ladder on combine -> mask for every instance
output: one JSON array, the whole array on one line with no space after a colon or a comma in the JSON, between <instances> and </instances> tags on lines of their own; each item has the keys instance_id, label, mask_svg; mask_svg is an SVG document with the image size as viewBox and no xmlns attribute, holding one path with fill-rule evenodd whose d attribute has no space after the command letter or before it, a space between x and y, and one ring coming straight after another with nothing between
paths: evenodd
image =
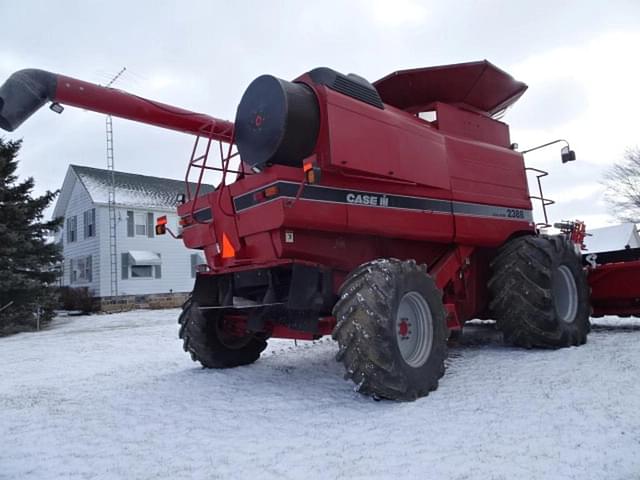
<instances>
[{"instance_id":1,"label":"ladder on combine","mask_svg":"<svg viewBox=\"0 0 640 480\"><path fill-rule=\"evenodd\" d=\"M226 155L224 149L223 142L218 140L220 163L220 167L209 165L207 163L212 144L216 139L217 132L215 125L203 129L201 134L197 135L194 144L185 177L187 197L187 201L198 197L203 179L206 170L221 172L223 174L219 185L225 185L227 173L231 173L244 175L248 173L244 171L242 164L240 164L240 170L233 170L229 169L229 164L232 158L236 157L240 153L232 152L234 139L232 134ZM196 184L196 189L192 196L190 181L189 180L192 167L200 170ZM201 149L204 144L204 152L200 154L199 146Z\"/></svg>"},{"instance_id":2,"label":"ladder on combine","mask_svg":"<svg viewBox=\"0 0 640 480\"><path fill-rule=\"evenodd\" d=\"M544 197L542 189L541 179L549 175L550 174L546 171L531 167L526 167L525 170L527 172L535 172L538 188L538 195L531 195L528 197L532 200L536 200L540 201L544 218L544 222L537 222L535 227L542 228L550 228L552 225L549 223L547 211L547 207L551 205L555 204L555 201Z\"/></svg>"}]
</instances>

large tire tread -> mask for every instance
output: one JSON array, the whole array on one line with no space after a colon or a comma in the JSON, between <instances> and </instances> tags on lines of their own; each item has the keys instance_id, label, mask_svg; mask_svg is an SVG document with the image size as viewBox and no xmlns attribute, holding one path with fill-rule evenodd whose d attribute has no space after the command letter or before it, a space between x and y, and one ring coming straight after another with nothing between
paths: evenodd
<instances>
[{"instance_id":1,"label":"large tire tread","mask_svg":"<svg viewBox=\"0 0 640 480\"><path fill-rule=\"evenodd\" d=\"M426 274L426 267L411 261L402 261L394 259L382 259L366 263L352 272L346 279L340 291L340 297L333 310L337 323L332 336L339 344L339 351L335 359L344 363L346 369L345 378L354 381L358 392L375 397L406 401L410 401L426 395L437 388L439 378L443 376L446 351L444 328L434 330L443 338L434 338L433 349L439 363L430 377L418 384L410 382L401 372L398 359L393 356L395 338L390 338L388 332L391 313L390 303L395 287L394 279L400 275L419 272ZM443 321L445 317L444 308L440 302L441 311L433 312L435 318Z\"/></svg>"},{"instance_id":2,"label":"large tire tread","mask_svg":"<svg viewBox=\"0 0 640 480\"><path fill-rule=\"evenodd\" d=\"M183 342L183 348L185 352L189 353L192 360L198 362L205 368L228 368L250 364L256 361L267 345L266 339L256 333L248 340L247 344L239 348L228 348L218 337L214 323L216 319L211 317L207 318L199 309L190 297L185 303L178 320L179 326L179 337Z\"/></svg>"},{"instance_id":3,"label":"large tire tread","mask_svg":"<svg viewBox=\"0 0 640 480\"><path fill-rule=\"evenodd\" d=\"M566 239L560 236L525 236L510 240L498 253L491 263L493 276L488 285L492 298L489 306L497 321L498 328L503 332L505 341L526 348L537 347L556 348L583 345L590 330L589 318L590 310L588 299L589 292L586 275L581 266L581 261L572 244ZM577 313L574 322L566 323L559 320L554 309L553 291L551 287L553 271L560 265L564 265L572 271L576 285L579 300Z\"/></svg>"}]
</instances>

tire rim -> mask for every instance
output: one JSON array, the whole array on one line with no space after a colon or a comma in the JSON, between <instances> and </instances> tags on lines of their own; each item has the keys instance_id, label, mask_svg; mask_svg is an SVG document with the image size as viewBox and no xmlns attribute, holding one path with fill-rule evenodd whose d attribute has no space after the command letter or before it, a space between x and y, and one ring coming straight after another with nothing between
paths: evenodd
<instances>
[{"instance_id":1,"label":"tire rim","mask_svg":"<svg viewBox=\"0 0 640 480\"><path fill-rule=\"evenodd\" d=\"M563 322L569 324L573 323L576 319L578 306L578 297L575 279L570 269L565 264L558 267L556 274L553 276L552 286L552 290L554 306L558 318Z\"/></svg>"},{"instance_id":2,"label":"tire rim","mask_svg":"<svg viewBox=\"0 0 640 480\"><path fill-rule=\"evenodd\" d=\"M417 368L425 364L431 352L433 340L433 319L431 311L427 302L422 295L414 291L405 294L401 299L396 315L395 324L396 339L403 360L411 367Z\"/></svg>"}]
</instances>

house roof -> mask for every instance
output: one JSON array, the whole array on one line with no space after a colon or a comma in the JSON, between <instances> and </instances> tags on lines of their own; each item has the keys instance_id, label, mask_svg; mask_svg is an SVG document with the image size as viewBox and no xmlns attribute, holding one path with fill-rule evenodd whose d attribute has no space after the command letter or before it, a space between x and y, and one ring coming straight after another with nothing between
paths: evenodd
<instances>
[{"instance_id":1,"label":"house roof","mask_svg":"<svg viewBox=\"0 0 640 480\"><path fill-rule=\"evenodd\" d=\"M151 208L171 211L175 210L177 194L186 193L185 181L172 179L114 171L115 193L115 201L117 205L138 208ZM64 216L75 184L79 182L84 188L94 204L107 204L112 172L110 170L76 165L70 165L68 170L53 212L53 218ZM201 184L200 195L214 191L213 185ZM197 185L193 182L189 182L191 194L195 195Z\"/></svg>"},{"instance_id":2,"label":"house roof","mask_svg":"<svg viewBox=\"0 0 640 480\"><path fill-rule=\"evenodd\" d=\"M594 253L620 250L627 248L640 248L640 235L634 223L624 223L616 225L594 229L589 229L587 232L588 236L584 240L588 252Z\"/></svg>"},{"instance_id":3,"label":"house roof","mask_svg":"<svg viewBox=\"0 0 640 480\"><path fill-rule=\"evenodd\" d=\"M113 171L115 187L115 204L135 207L154 208L174 208L176 204L176 198L178 194L186 193L185 181L179 180L135 174L117 171ZM110 170L76 165L69 166L85 188L94 203L107 204L112 172ZM208 193L214 190L212 185L203 184L200 189L200 193ZM190 182L190 190L194 195L197 186L194 182Z\"/></svg>"}]
</instances>

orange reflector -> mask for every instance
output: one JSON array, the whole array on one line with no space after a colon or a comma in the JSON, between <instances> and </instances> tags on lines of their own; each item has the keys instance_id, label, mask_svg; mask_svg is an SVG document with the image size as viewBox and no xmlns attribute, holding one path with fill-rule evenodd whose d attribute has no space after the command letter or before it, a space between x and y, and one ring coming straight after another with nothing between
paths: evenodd
<instances>
[{"instance_id":1,"label":"orange reflector","mask_svg":"<svg viewBox=\"0 0 640 480\"><path fill-rule=\"evenodd\" d=\"M167 216L165 215L166 216L161 216L157 218L156 224L159 225L165 225L168 223L167 220Z\"/></svg>"},{"instance_id":2,"label":"orange reflector","mask_svg":"<svg viewBox=\"0 0 640 480\"><path fill-rule=\"evenodd\" d=\"M313 164L310 162L305 162L303 166L303 170L305 173L312 169L313 168Z\"/></svg>"},{"instance_id":3,"label":"orange reflector","mask_svg":"<svg viewBox=\"0 0 640 480\"><path fill-rule=\"evenodd\" d=\"M235 257L235 250L230 241L227 235L223 231L222 238L222 250L221 254L222 258L231 258Z\"/></svg>"},{"instance_id":4,"label":"orange reflector","mask_svg":"<svg viewBox=\"0 0 640 480\"><path fill-rule=\"evenodd\" d=\"M279 194L279 190L278 186L273 186L267 187L263 192L265 197L269 198L275 196Z\"/></svg>"}]
</instances>

